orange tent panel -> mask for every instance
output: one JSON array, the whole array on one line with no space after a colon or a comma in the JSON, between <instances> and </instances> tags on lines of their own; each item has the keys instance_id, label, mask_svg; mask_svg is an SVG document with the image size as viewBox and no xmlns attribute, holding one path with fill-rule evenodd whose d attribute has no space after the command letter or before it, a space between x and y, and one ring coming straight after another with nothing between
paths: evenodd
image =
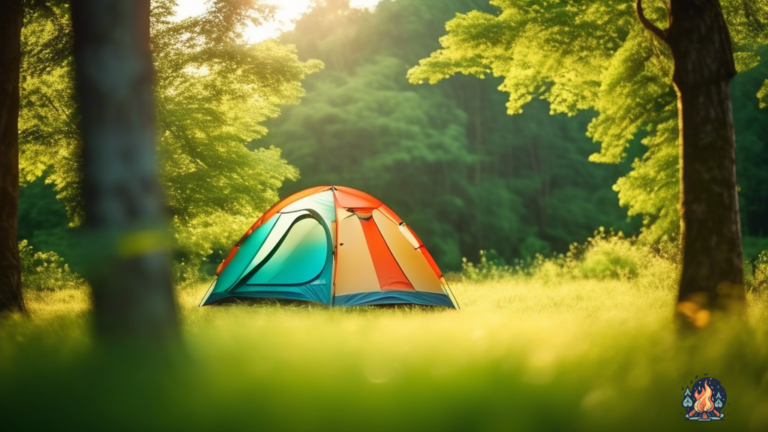
<instances>
[{"instance_id":1,"label":"orange tent panel","mask_svg":"<svg viewBox=\"0 0 768 432\"><path fill-rule=\"evenodd\" d=\"M366 193L354 189L338 186L340 187L336 187L335 194L338 205L345 208L377 208L383 205L379 200Z\"/></svg>"},{"instance_id":2,"label":"orange tent panel","mask_svg":"<svg viewBox=\"0 0 768 432\"><path fill-rule=\"evenodd\" d=\"M414 290L413 286L403 272L390 251L388 246L372 218L368 219L358 219L362 227L379 282L381 290Z\"/></svg>"}]
</instances>

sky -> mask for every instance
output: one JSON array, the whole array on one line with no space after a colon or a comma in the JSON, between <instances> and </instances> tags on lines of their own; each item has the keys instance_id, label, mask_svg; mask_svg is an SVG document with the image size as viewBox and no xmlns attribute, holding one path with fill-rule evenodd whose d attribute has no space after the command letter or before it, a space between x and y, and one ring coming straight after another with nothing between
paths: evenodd
<instances>
[{"instance_id":1,"label":"sky","mask_svg":"<svg viewBox=\"0 0 768 432\"><path fill-rule=\"evenodd\" d=\"M274 20L265 23L261 26L251 26L244 33L248 41L255 43L270 38L279 36L282 32L291 30L295 22L301 15L309 10L313 2L312 0L262 0L264 4L274 5L277 9ZM205 9L206 0L179 0L177 10L177 18L181 19L202 13ZM353 7L366 8L373 8L382 0L351 0L350 3Z\"/></svg>"}]
</instances>

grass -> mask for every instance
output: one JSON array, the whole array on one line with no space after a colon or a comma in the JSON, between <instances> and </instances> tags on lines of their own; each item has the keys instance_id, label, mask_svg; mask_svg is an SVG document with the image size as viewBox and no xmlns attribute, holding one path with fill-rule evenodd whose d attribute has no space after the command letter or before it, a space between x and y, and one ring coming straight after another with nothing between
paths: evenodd
<instances>
[{"instance_id":1,"label":"grass","mask_svg":"<svg viewBox=\"0 0 768 432\"><path fill-rule=\"evenodd\" d=\"M27 292L32 319L11 316L0 322L0 406L11 429L188 430L319 430L590 431L702 430L768 431L768 298L751 294L746 325L718 327L695 337L682 337L672 329L673 281L650 274L629 280L557 279L519 276L493 281L452 284L463 310L453 311L406 307L393 308L327 309L319 306L237 305L196 308L208 284L180 288L178 296L183 325L183 342L179 348L157 352L126 346L97 349L90 336L88 296L84 290ZM682 387L706 373L719 379L728 392L725 422L705 425L683 420Z\"/></svg>"}]
</instances>

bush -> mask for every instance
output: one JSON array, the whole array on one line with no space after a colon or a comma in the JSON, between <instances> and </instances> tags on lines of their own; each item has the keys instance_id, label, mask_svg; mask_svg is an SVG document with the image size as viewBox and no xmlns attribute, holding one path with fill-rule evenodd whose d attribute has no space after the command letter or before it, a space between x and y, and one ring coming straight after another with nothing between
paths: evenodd
<instances>
[{"instance_id":1,"label":"bush","mask_svg":"<svg viewBox=\"0 0 768 432\"><path fill-rule=\"evenodd\" d=\"M469 262L466 257L462 258L462 272L461 276L463 280L473 281L494 280L505 278L514 274L514 268L507 265L501 257L493 250L486 251L480 249L480 261L476 264Z\"/></svg>"},{"instance_id":2,"label":"bush","mask_svg":"<svg viewBox=\"0 0 768 432\"><path fill-rule=\"evenodd\" d=\"M638 243L635 238L627 238L621 233L617 234L600 228L583 244L572 244L567 254L555 254L547 258L538 253L534 258L517 261L512 265L508 265L492 251L480 251L480 262L475 264L463 259L462 279L471 281L494 280L517 275L531 277L546 283L575 279L615 280L620 279L643 279L642 284L650 287L673 286L678 274L679 248L675 242L666 240L652 246L648 246Z\"/></svg>"},{"instance_id":3,"label":"bush","mask_svg":"<svg viewBox=\"0 0 768 432\"><path fill-rule=\"evenodd\" d=\"M47 290L74 289L83 287L85 282L78 274L71 271L69 265L64 262L64 259L54 252L34 252L33 247L28 244L27 240L22 240L19 244L19 250L22 268L22 284L25 289L36 290Z\"/></svg>"},{"instance_id":4,"label":"bush","mask_svg":"<svg viewBox=\"0 0 768 432\"><path fill-rule=\"evenodd\" d=\"M768 251L762 251L752 263L752 277L749 286L751 290L759 292L768 292Z\"/></svg>"},{"instance_id":5,"label":"bush","mask_svg":"<svg viewBox=\"0 0 768 432\"><path fill-rule=\"evenodd\" d=\"M570 262L574 264L574 269L579 277L602 280L626 278L630 279L638 276L642 263L648 260L648 251L643 247L635 244L634 239L626 239L622 233L615 234L600 228L584 245L572 247L570 254Z\"/></svg>"}]
</instances>

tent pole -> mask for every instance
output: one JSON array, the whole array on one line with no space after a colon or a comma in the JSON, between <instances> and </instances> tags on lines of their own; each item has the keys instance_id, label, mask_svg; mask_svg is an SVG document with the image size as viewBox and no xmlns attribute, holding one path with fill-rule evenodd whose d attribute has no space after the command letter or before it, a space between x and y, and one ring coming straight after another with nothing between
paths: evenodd
<instances>
[{"instance_id":1,"label":"tent pole","mask_svg":"<svg viewBox=\"0 0 768 432\"><path fill-rule=\"evenodd\" d=\"M211 283L206 293L202 299L198 307L202 307L204 302L208 299L208 297L210 294L217 279L216 276Z\"/></svg>"},{"instance_id":2,"label":"tent pole","mask_svg":"<svg viewBox=\"0 0 768 432\"><path fill-rule=\"evenodd\" d=\"M461 310L461 308L458 301L450 286L443 276L443 281L445 281L446 288L447 288L457 307L458 310Z\"/></svg>"}]
</instances>

